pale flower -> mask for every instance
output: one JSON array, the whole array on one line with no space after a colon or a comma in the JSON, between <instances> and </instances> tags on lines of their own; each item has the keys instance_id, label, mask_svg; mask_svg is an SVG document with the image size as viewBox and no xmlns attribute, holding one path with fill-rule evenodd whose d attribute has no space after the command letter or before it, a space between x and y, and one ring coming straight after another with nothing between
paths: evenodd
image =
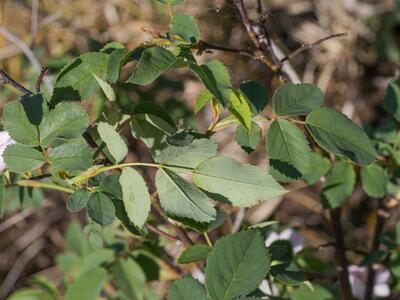
<instances>
[{"instance_id":1,"label":"pale flower","mask_svg":"<svg viewBox=\"0 0 400 300\"><path fill-rule=\"evenodd\" d=\"M7 131L1 131L0 134L0 172L2 172L6 167L5 163L4 162L3 155L4 151L8 145L13 144L16 142L12 139Z\"/></svg>"},{"instance_id":2,"label":"pale flower","mask_svg":"<svg viewBox=\"0 0 400 300\"><path fill-rule=\"evenodd\" d=\"M284 230L281 233L271 232L268 236L264 244L268 247L274 242L278 240L286 240L290 242L292 244L293 250L296 253L302 250L304 246L304 240L300 234L295 230L289 228Z\"/></svg>"},{"instance_id":3,"label":"pale flower","mask_svg":"<svg viewBox=\"0 0 400 300\"><path fill-rule=\"evenodd\" d=\"M359 299L363 299L365 294L368 271L367 267L362 266L350 265L348 268L350 285L351 285L353 296ZM390 272L385 268L381 266L376 270L375 274L375 278L373 290L373 297L379 297L384 298L390 296L390 289L388 284L390 277Z\"/></svg>"}]
</instances>

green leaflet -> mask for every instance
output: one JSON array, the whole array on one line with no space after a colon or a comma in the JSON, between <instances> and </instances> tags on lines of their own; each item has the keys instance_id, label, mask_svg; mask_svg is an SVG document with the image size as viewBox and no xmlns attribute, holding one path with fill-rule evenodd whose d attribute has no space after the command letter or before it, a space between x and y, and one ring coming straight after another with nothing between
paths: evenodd
<instances>
[{"instance_id":1,"label":"green leaflet","mask_svg":"<svg viewBox=\"0 0 400 300\"><path fill-rule=\"evenodd\" d=\"M55 138L61 138L70 139L80 137L89 125L88 117L86 113L79 105L70 102L66 102L58 105L44 117L42 122L39 127L41 144L45 147L49 146Z\"/></svg>"},{"instance_id":2,"label":"green leaflet","mask_svg":"<svg viewBox=\"0 0 400 300\"><path fill-rule=\"evenodd\" d=\"M71 194L67 200L67 201L66 205L69 211L74 213L77 212L86 207L88 201L90 196L90 192L87 190L83 189L75 191Z\"/></svg>"},{"instance_id":3,"label":"green leaflet","mask_svg":"<svg viewBox=\"0 0 400 300\"><path fill-rule=\"evenodd\" d=\"M362 167L361 172L362 186L367 195L371 197L382 197L385 195L387 183L388 183L388 178L384 169L380 166L376 164L372 164L368 166Z\"/></svg>"},{"instance_id":4,"label":"green leaflet","mask_svg":"<svg viewBox=\"0 0 400 300\"><path fill-rule=\"evenodd\" d=\"M250 153L254 151L259 143L261 139L262 135L262 130L260 126L256 123L252 122L251 129L252 130L248 130L242 125L238 126L235 133L235 138L236 142L240 145L242 149L248 153Z\"/></svg>"},{"instance_id":5,"label":"green leaflet","mask_svg":"<svg viewBox=\"0 0 400 300\"><path fill-rule=\"evenodd\" d=\"M273 97L274 110L278 115L283 116L305 115L314 109L322 105L324 100L323 92L316 86L311 84L299 84L287 83L282 85L274 92Z\"/></svg>"},{"instance_id":6,"label":"green leaflet","mask_svg":"<svg viewBox=\"0 0 400 300\"><path fill-rule=\"evenodd\" d=\"M114 128L114 127L109 124L105 122L100 122L97 127L97 130L101 138L105 143L108 149L115 160L116 163L118 163L124 159L128 153L128 149L124 141L119 134Z\"/></svg>"},{"instance_id":7,"label":"green leaflet","mask_svg":"<svg viewBox=\"0 0 400 300\"><path fill-rule=\"evenodd\" d=\"M264 242L259 232L255 230L250 230L232 234L218 240L207 259L206 270L206 286L210 296L214 300L226 300L233 299L240 296L245 296L254 290L267 275L270 265L270 259L269 252L265 247Z\"/></svg>"},{"instance_id":8,"label":"green leaflet","mask_svg":"<svg viewBox=\"0 0 400 300\"><path fill-rule=\"evenodd\" d=\"M260 82L249 80L251 81L245 81L240 84L239 90L241 94L245 97L248 102L251 109L253 115L257 115L267 106L269 97L268 92L263 84L259 83Z\"/></svg>"},{"instance_id":9,"label":"green leaflet","mask_svg":"<svg viewBox=\"0 0 400 300\"><path fill-rule=\"evenodd\" d=\"M239 121L247 130L251 130L252 118L252 113L249 105L245 98L240 94L238 92L232 91L230 95L228 109Z\"/></svg>"},{"instance_id":10,"label":"green leaflet","mask_svg":"<svg viewBox=\"0 0 400 300\"><path fill-rule=\"evenodd\" d=\"M171 34L174 35L178 35L182 37L186 42L194 43L200 38L200 34L197 23L196 19L192 16L184 13L179 12L174 15L172 22L172 27Z\"/></svg>"},{"instance_id":11,"label":"green leaflet","mask_svg":"<svg viewBox=\"0 0 400 300\"><path fill-rule=\"evenodd\" d=\"M119 182L122 188L123 200L125 209L130 220L134 224L139 228L142 228L146 221L148 217L150 211L151 201L150 197L146 183L139 172L132 168L124 168L120 177Z\"/></svg>"},{"instance_id":12,"label":"green leaflet","mask_svg":"<svg viewBox=\"0 0 400 300\"><path fill-rule=\"evenodd\" d=\"M31 123L26 114L24 107L20 101L12 101L5 105L3 113L2 123L6 131L10 134L11 138L17 142L27 146L34 147L39 145L39 139L37 127Z\"/></svg>"},{"instance_id":13,"label":"green leaflet","mask_svg":"<svg viewBox=\"0 0 400 300\"><path fill-rule=\"evenodd\" d=\"M181 255L178 260L178 263L183 264L191 263L203 260L205 260L210 252L212 248L206 245L195 245L188 247Z\"/></svg>"},{"instance_id":14,"label":"green leaflet","mask_svg":"<svg viewBox=\"0 0 400 300\"><path fill-rule=\"evenodd\" d=\"M108 61L109 57L107 54L99 52L95 52L82 55L63 68L57 77L51 101L52 105L65 101L78 100L84 100L90 97L95 92L98 90L99 86L93 74L102 79L105 79L107 72Z\"/></svg>"},{"instance_id":15,"label":"green leaflet","mask_svg":"<svg viewBox=\"0 0 400 300\"><path fill-rule=\"evenodd\" d=\"M177 63L178 59L174 54L167 50L161 47L152 47L144 50L142 54L136 69L134 73L130 76L127 82L140 85L147 85L155 80L165 72L171 68Z\"/></svg>"},{"instance_id":16,"label":"green leaflet","mask_svg":"<svg viewBox=\"0 0 400 300\"><path fill-rule=\"evenodd\" d=\"M53 165L55 167L62 170L75 170L73 171L86 170L92 166L92 149L88 145L81 143L77 143L72 141L61 145L51 150L51 152L49 156L49 160Z\"/></svg>"},{"instance_id":17,"label":"green leaflet","mask_svg":"<svg viewBox=\"0 0 400 300\"><path fill-rule=\"evenodd\" d=\"M216 155L218 146L215 142L208 139L194 139L189 145L185 146L168 146L160 152L156 159L155 159L158 163L176 168L177 170L182 169L192 169L194 168L204 161Z\"/></svg>"},{"instance_id":18,"label":"green leaflet","mask_svg":"<svg viewBox=\"0 0 400 300\"><path fill-rule=\"evenodd\" d=\"M106 194L99 192L94 192L90 197L87 204L87 208L89 216L92 220L101 225L107 225L112 223L114 219L115 215L115 209L113 204L110 199Z\"/></svg>"},{"instance_id":19,"label":"green leaflet","mask_svg":"<svg viewBox=\"0 0 400 300\"><path fill-rule=\"evenodd\" d=\"M100 78L95 74L93 72L93 75L101 88L101 89L106 97L109 101L114 102L116 101L116 95L114 90L110 84L106 81Z\"/></svg>"},{"instance_id":20,"label":"green leaflet","mask_svg":"<svg viewBox=\"0 0 400 300\"><path fill-rule=\"evenodd\" d=\"M333 109L327 108L317 108L308 115L306 121L306 126L315 141L325 150L341 157L345 157L360 165L367 165L375 161L376 157L376 153L372 144L366 133L343 114Z\"/></svg>"},{"instance_id":21,"label":"green leaflet","mask_svg":"<svg viewBox=\"0 0 400 300\"><path fill-rule=\"evenodd\" d=\"M320 154L312 152L311 154L310 152L310 167L307 173L301 179L307 183L308 185L312 185L314 184L321 179L322 175L323 176L330 170L331 166L330 160L326 158L321 156Z\"/></svg>"},{"instance_id":22,"label":"green leaflet","mask_svg":"<svg viewBox=\"0 0 400 300\"><path fill-rule=\"evenodd\" d=\"M304 285L294 290L291 294L291 299L294 300L334 300L338 298L328 289L322 286L317 284L313 284L313 290L312 290L308 287Z\"/></svg>"},{"instance_id":23,"label":"green leaflet","mask_svg":"<svg viewBox=\"0 0 400 300\"><path fill-rule=\"evenodd\" d=\"M396 80L389 83L384 99L384 108L395 117L397 121L400 121L400 80Z\"/></svg>"},{"instance_id":24,"label":"green leaflet","mask_svg":"<svg viewBox=\"0 0 400 300\"><path fill-rule=\"evenodd\" d=\"M207 90L204 90L197 96L195 104L194 113L197 114L207 103L211 101L214 96Z\"/></svg>"},{"instance_id":25,"label":"green leaflet","mask_svg":"<svg viewBox=\"0 0 400 300\"><path fill-rule=\"evenodd\" d=\"M25 299L34 300L56 300L57 298L47 292L37 288L22 288L12 293L7 299L10 300L27 300Z\"/></svg>"},{"instance_id":26,"label":"green leaflet","mask_svg":"<svg viewBox=\"0 0 400 300\"><path fill-rule=\"evenodd\" d=\"M215 157L206 161L196 168L193 173L193 180L198 187L214 195L218 201L222 197L224 201L228 202L235 206L244 207L248 207L258 203L286 193L287 191L282 187L265 171L258 167L247 165L243 165L236 161L225 157Z\"/></svg>"},{"instance_id":27,"label":"green leaflet","mask_svg":"<svg viewBox=\"0 0 400 300\"><path fill-rule=\"evenodd\" d=\"M35 170L42 166L45 162L45 159L42 153L35 149L26 146L21 144L12 144L8 145L3 154L4 161L8 169L13 172L19 173L31 171Z\"/></svg>"},{"instance_id":28,"label":"green leaflet","mask_svg":"<svg viewBox=\"0 0 400 300\"><path fill-rule=\"evenodd\" d=\"M98 267L91 269L82 274L77 278L75 282L71 283L68 287L64 299L67 300L85 299L86 300L95 300L100 293L102 289L104 283L107 277L107 272L102 268Z\"/></svg>"},{"instance_id":29,"label":"green leaflet","mask_svg":"<svg viewBox=\"0 0 400 300\"><path fill-rule=\"evenodd\" d=\"M167 296L167 300L208 300L207 296L206 291L202 285L196 280L190 277L185 277L181 279L174 282L169 288Z\"/></svg>"},{"instance_id":30,"label":"green leaflet","mask_svg":"<svg viewBox=\"0 0 400 300\"><path fill-rule=\"evenodd\" d=\"M22 96L20 101L25 111L25 113L28 119L32 125L36 125L37 126L41 123L44 113L48 111L47 104L44 100L42 94L28 94L23 96Z\"/></svg>"},{"instance_id":31,"label":"green leaflet","mask_svg":"<svg viewBox=\"0 0 400 300\"><path fill-rule=\"evenodd\" d=\"M107 72L107 76L106 78L108 82L112 83L116 83L118 80L120 76L120 72L123 65L130 55L132 53L126 49L122 48L116 48L110 53L108 63Z\"/></svg>"},{"instance_id":32,"label":"green leaflet","mask_svg":"<svg viewBox=\"0 0 400 300\"><path fill-rule=\"evenodd\" d=\"M287 177L296 179L307 173L310 166L310 159L311 150L304 134L299 128L288 120L278 119L273 122L270 126L267 137L266 146L271 168Z\"/></svg>"},{"instance_id":33,"label":"green leaflet","mask_svg":"<svg viewBox=\"0 0 400 300\"><path fill-rule=\"evenodd\" d=\"M321 195L322 197L323 206L326 208L336 208L342 203L350 196L353 191L355 183L356 177L352 164L348 162L344 161L340 161L334 165L332 169L328 175Z\"/></svg>"},{"instance_id":34,"label":"green leaflet","mask_svg":"<svg viewBox=\"0 0 400 300\"><path fill-rule=\"evenodd\" d=\"M224 107L227 106L230 101L230 96L232 92L232 86L230 76L226 68L220 61L216 60L212 60L203 65L191 64L190 67L197 75L201 80L205 86Z\"/></svg>"},{"instance_id":35,"label":"green leaflet","mask_svg":"<svg viewBox=\"0 0 400 300\"><path fill-rule=\"evenodd\" d=\"M161 168L156 172L156 185L160 200L161 206L169 213L175 216L189 218L201 222L209 222L215 219L216 213L214 206L208 197L203 192L187 182L183 178L168 170Z\"/></svg>"},{"instance_id":36,"label":"green leaflet","mask_svg":"<svg viewBox=\"0 0 400 300\"><path fill-rule=\"evenodd\" d=\"M140 266L131 258L124 259L120 257L111 267L111 271L113 276L113 280L120 291L121 290L129 299L136 300L140 300L144 299L144 294L146 286L146 278L144 273Z\"/></svg>"}]
</instances>

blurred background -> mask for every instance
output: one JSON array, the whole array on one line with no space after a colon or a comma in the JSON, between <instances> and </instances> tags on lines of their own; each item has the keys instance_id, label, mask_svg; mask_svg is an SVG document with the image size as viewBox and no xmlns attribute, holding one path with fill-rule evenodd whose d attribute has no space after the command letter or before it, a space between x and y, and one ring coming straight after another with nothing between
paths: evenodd
<instances>
[{"instance_id":1,"label":"blurred background","mask_svg":"<svg viewBox=\"0 0 400 300\"><path fill-rule=\"evenodd\" d=\"M381 104L388 82L399 76L400 66L400 0L263 0L271 37L284 54L334 33L348 32L347 37L330 40L301 54L289 62L290 71L303 82L317 84L325 93L326 104L342 111L357 123L368 128L368 123L378 127L387 116ZM0 68L8 72L17 81L32 89L42 66L50 68L43 86L45 94L59 70L73 58L85 52L98 50L107 42L116 41L132 49L151 37L149 31L168 32L168 14L164 5L152 0L0 0ZM85 215L70 214L64 207L65 196L57 193L26 192L23 203L18 200L19 190L8 189L6 196L6 214L0 222L0 299L16 288L23 286L32 275L45 275L57 286L61 285L62 273L55 263L55 257L68 248L68 224L75 221L85 224ZM256 223L271 218L284 225L298 227L307 242L314 246L323 244L328 240L323 211L319 202L318 188L302 188L304 184L292 183L290 187L299 191L288 194L285 198L267 202L246 211L230 210L230 227L241 221ZM176 121L183 118L186 126L205 130L211 119L211 112L206 109L193 116L194 101L203 87L192 73L179 69L171 71L151 85L139 88L129 84L119 83L117 89L120 102L128 104L146 100L156 101L164 106ZM175 9L191 14L198 19L202 40L212 44L239 49L247 49L251 44L231 0L186 0ZM234 85L246 79L255 79L266 85L271 94L278 84L268 69L259 62L233 53L214 51L197 57L201 63L217 57L229 68ZM349 243L357 242L362 248L368 245L375 220L370 217L371 204L365 201L363 192L356 190L344 210L345 216L357 210L357 215L344 221ZM222 131L215 135L222 153L254 164L267 165L263 144L250 157L233 141L234 128ZM100 97L95 97L85 104L93 121L101 114L105 100ZM9 101L17 98L19 94L8 85L0 88L0 110ZM256 17L256 0L244 0L251 17ZM319 254L326 257L332 256L332 249L327 248ZM397 209L392 222L399 216ZM164 288L158 286L161 295Z\"/></svg>"}]
</instances>

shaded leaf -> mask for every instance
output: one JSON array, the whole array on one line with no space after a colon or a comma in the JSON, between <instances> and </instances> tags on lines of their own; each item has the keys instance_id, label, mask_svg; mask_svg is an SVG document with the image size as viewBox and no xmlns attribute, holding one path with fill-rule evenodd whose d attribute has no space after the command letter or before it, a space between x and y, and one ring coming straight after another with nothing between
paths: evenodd
<instances>
[{"instance_id":1,"label":"shaded leaf","mask_svg":"<svg viewBox=\"0 0 400 300\"><path fill-rule=\"evenodd\" d=\"M321 147L327 151L337 155L341 157L345 157L360 165L367 165L375 161L376 157L376 152L370 140L364 131L361 129L343 114L335 110L328 108L318 108L313 111L307 116L306 123L307 128L314 139Z\"/></svg>"},{"instance_id":2,"label":"shaded leaf","mask_svg":"<svg viewBox=\"0 0 400 300\"><path fill-rule=\"evenodd\" d=\"M151 201L150 197L146 183L143 178L139 172L132 168L124 168L120 177L119 182L122 188L123 200L125 209L130 220L135 225L140 228L144 225L148 217L150 211Z\"/></svg>"},{"instance_id":3,"label":"shaded leaf","mask_svg":"<svg viewBox=\"0 0 400 300\"><path fill-rule=\"evenodd\" d=\"M321 178L323 176L330 170L331 166L330 160L328 158L322 157L320 154L312 152L310 154L310 166L308 172L301 179L307 183L308 185L312 185L319 181Z\"/></svg>"},{"instance_id":4,"label":"shaded leaf","mask_svg":"<svg viewBox=\"0 0 400 300\"><path fill-rule=\"evenodd\" d=\"M245 296L254 290L261 282L267 274L270 266L270 259L268 250L265 247L264 242L259 232L255 230L249 230L233 234L227 236L218 240L207 259L206 270L206 286L210 296L215 300L226 300L241 296Z\"/></svg>"},{"instance_id":5,"label":"shaded leaf","mask_svg":"<svg viewBox=\"0 0 400 300\"><path fill-rule=\"evenodd\" d=\"M94 268L82 274L77 278L75 282L71 283L68 287L65 296L64 300L73 300L80 299L91 300L95 300L100 293L102 289L104 283L107 277L107 271L101 268Z\"/></svg>"},{"instance_id":6,"label":"shaded leaf","mask_svg":"<svg viewBox=\"0 0 400 300\"><path fill-rule=\"evenodd\" d=\"M12 144L8 145L3 154L3 158L5 163L7 167L10 171L19 173L20 172L26 172L35 170L42 166L45 162L45 159L42 153L35 149L26 146L21 144Z\"/></svg>"},{"instance_id":7,"label":"shaded leaf","mask_svg":"<svg viewBox=\"0 0 400 300\"><path fill-rule=\"evenodd\" d=\"M142 54L136 69L134 73L128 78L127 82L140 85L147 85L155 80L164 73L174 66L174 65L178 60L176 56L169 51L161 47L152 47L144 50Z\"/></svg>"},{"instance_id":8,"label":"shaded leaf","mask_svg":"<svg viewBox=\"0 0 400 300\"><path fill-rule=\"evenodd\" d=\"M192 16L184 13L179 12L174 15L172 22L172 27L171 34L181 36L185 41L189 42L194 43L200 38L200 34L197 23L196 19Z\"/></svg>"},{"instance_id":9,"label":"shaded leaf","mask_svg":"<svg viewBox=\"0 0 400 300\"><path fill-rule=\"evenodd\" d=\"M84 189L80 189L71 194L67 200L66 204L69 211L73 212L77 212L86 207L88 201L90 196L90 192L89 191Z\"/></svg>"},{"instance_id":10,"label":"shaded leaf","mask_svg":"<svg viewBox=\"0 0 400 300\"><path fill-rule=\"evenodd\" d=\"M178 259L178 263L183 264L191 263L199 261L204 260L206 259L212 248L206 245L194 245L189 247L182 253Z\"/></svg>"},{"instance_id":11,"label":"shaded leaf","mask_svg":"<svg viewBox=\"0 0 400 300\"><path fill-rule=\"evenodd\" d=\"M167 300L185 300L189 299L194 300L208 300L207 296L206 291L202 285L196 280L190 277L185 277L181 279L174 282L169 288L167 296Z\"/></svg>"},{"instance_id":12,"label":"shaded leaf","mask_svg":"<svg viewBox=\"0 0 400 300\"><path fill-rule=\"evenodd\" d=\"M113 204L110 199L106 194L99 192L94 192L90 197L87 204L87 208L89 216L92 220L101 225L107 225L112 223L114 219L115 215L115 209Z\"/></svg>"},{"instance_id":13,"label":"shaded leaf","mask_svg":"<svg viewBox=\"0 0 400 300\"><path fill-rule=\"evenodd\" d=\"M309 84L300 84L286 83L282 85L274 92L273 97L274 111L279 115L284 116L305 115L314 109L322 105L324 100L323 92L315 85Z\"/></svg>"},{"instance_id":14,"label":"shaded leaf","mask_svg":"<svg viewBox=\"0 0 400 300\"><path fill-rule=\"evenodd\" d=\"M376 197L376 198L384 196L386 191L386 187L388 183L388 178L384 169L380 166L376 164L372 164L361 168L361 172L362 186L367 195L371 197Z\"/></svg>"},{"instance_id":15,"label":"shaded leaf","mask_svg":"<svg viewBox=\"0 0 400 300\"><path fill-rule=\"evenodd\" d=\"M238 126L235 133L235 138L236 142L240 145L242 149L248 153L250 153L254 151L259 143L261 139L262 135L262 130L260 126L256 123L252 122L251 128L252 129L248 130L242 125Z\"/></svg>"},{"instance_id":16,"label":"shaded leaf","mask_svg":"<svg viewBox=\"0 0 400 300\"><path fill-rule=\"evenodd\" d=\"M169 213L176 216L190 218L200 222L209 222L215 219L216 211L210 200L203 192L187 182L182 178L171 171L160 168L156 174L156 185L160 200L161 206Z\"/></svg>"},{"instance_id":17,"label":"shaded leaf","mask_svg":"<svg viewBox=\"0 0 400 300\"><path fill-rule=\"evenodd\" d=\"M241 207L248 207L258 203L286 193L287 191L282 187L265 171L258 167L247 165L243 165L236 161L225 157L215 157L206 161L196 168L193 173L193 179L196 185L202 189L214 194L222 196L233 205Z\"/></svg>"},{"instance_id":18,"label":"shaded leaf","mask_svg":"<svg viewBox=\"0 0 400 300\"><path fill-rule=\"evenodd\" d=\"M269 97L268 92L263 84L257 81L249 80L251 81L245 81L240 84L239 90L241 94L245 97L249 104L251 108L253 115L257 115L267 106Z\"/></svg>"},{"instance_id":19,"label":"shaded leaf","mask_svg":"<svg viewBox=\"0 0 400 300\"><path fill-rule=\"evenodd\" d=\"M384 99L384 103L383 105L385 109L395 117L397 121L400 121L400 80L396 80L389 83Z\"/></svg>"},{"instance_id":20,"label":"shaded leaf","mask_svg":"<svg viewBox=\"0 0 400 300\"><path fill-rule=\"evenodd\" d=\"M279 119L272 122L269 129L267 137L266 146L271 168L287 177L296 179L307 173L310 166L310 160L311 150L304 134L299 128L288 120Z\"/></svg>"},{"instance_id":21,"label":"shaded leaf","mask_svg":"<svg viewBox=\"0 0 400 300\"><path fill-rule=\"evenodd\" d=\"M354 170L352 165L345 161L340 161L334 165L332 169L328 175L322 193L322 201L325 208L336 208L348 198L351 194L354 188L356 178Z\"/></svg>"},{"instance_id":22,"label":"shaded leaf","mask_svg":"<svg viewBox=\"0 0 400 300\"><path fill-rule=\"evenodd\" d=\"M38 126L41 122L44 114L47 110L47 104L44 100L42 94L28 94L21 97L21 103L25 111L27 117L31 124Z\"/></svg>"},{"instance_id":23,"label":"shaded leaf","mask_svg":"<svg viewBox=\"0 0 400 300\"><path fill-rule=\"evenodd\" d=\"M119 258L111 267L111 271L113 275L113 279L118 289L124 293L129 299L136 300L140 300L144 298L144 294L146 286L146 278L141 268L133 259L129 258L125 259Z\"/></svg>"}]
</instances>

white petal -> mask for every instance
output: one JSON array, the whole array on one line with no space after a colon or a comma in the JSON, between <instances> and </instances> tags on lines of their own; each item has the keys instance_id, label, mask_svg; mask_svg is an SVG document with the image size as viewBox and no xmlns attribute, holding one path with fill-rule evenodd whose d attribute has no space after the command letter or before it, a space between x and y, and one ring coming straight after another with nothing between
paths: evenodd
<instances>
[{"instance_id":1,"label":"white petal","mask_svg":"<svg viewBox=\"0 0 400 300\"><path fill-rule=\"evenodd\" d=\"M275 232L270 232L265 242L266 247L268 247L274 242L278 240L279 240L279 235Z\"/></svg>"},{"instance_id":2,"label":"white petal","mask_svg":"<svg viewBox=\"0 0 400 300\"><path fill-rule=\"evenodd\" d=\"M375 282L378 283L388 283L388 282L390 278L390 273L386 268L382 267L377 270L376 269Z\"/></svg>"},{"instance_id":3,"label":"white petal","mask_svg":"<svg viewBox=\"0 0 400 300\"><path fill-rule=\"evenodd\" d=\"M382 283L380 284L375 284L373 291L373 293L375 297L388 297L390 294L390 289L388 285L386 284L382 284Z\"/></svg>"}]
</instances>

